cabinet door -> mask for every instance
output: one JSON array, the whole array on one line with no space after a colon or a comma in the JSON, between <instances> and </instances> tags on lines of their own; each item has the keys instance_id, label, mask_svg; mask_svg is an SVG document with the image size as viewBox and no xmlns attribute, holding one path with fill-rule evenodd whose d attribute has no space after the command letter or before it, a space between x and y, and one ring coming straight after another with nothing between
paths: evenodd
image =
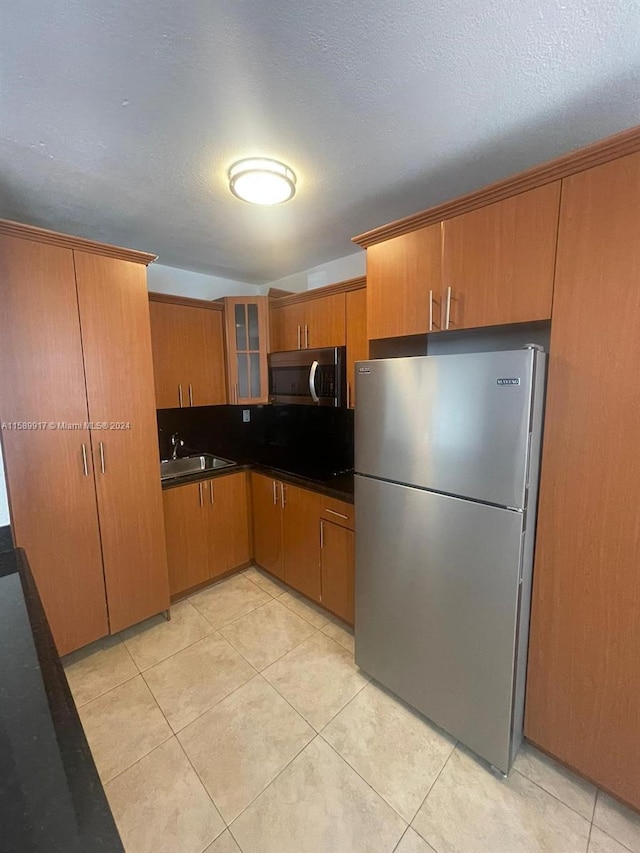
<instances>
[{"instance_id":1,"label":"cabinet door","mask_svg":"<svg viewBox=\"0 0 640 853\"><path fill-rule=\"evenodd\" d=\"M268 347L267 297L239 298L225 298L225 310L228 386L229 399L231 403L251 404L268 403L267 355Z\"/></svg>"},{"instance_id":2,"label":"cabinet door","mask_svg":"<svg viewBox=\"0 0 640 853\"><path fill-rule=\"evenodd\" d=\"M636 380L640 358L640 153L576 174L563 181L536 551L525 727L526 737L634 807L640 810L640 705L638 698L640 679L640 505L638 424L640 416L640 386Z\"/></svg>"},{"instance_id":3,"label":"cabinet door","mask_svg":"<svg viewBox=\"0 0 640 853\"><path fill-rule=\"evenodd\" d=\"M320 565L320 510L321 496L317 493L290 485L284 483L283 536L284 566L284 580L290 585L310 598L320 602L321 588Z\"/></svg>"},{"instance_id":4,"label":"cabinet door","mask_svg":"<svg viewBox=\"0 0 640 853\"><path fill-rule=\"evenodd\" d=\"M212 578L245 564L250 561L249 530L247 498L246 472L240 472L216 478L208 482L207 496L209 501L209 542L210 566L209 573Z\"/></svg>"},{"instance_id":5,"label":"cabinet door","mask_svg":"<svg viewBox=\"0 0 640 853\"><path fill-rule=\"evenodd\" d=\"M313 299L300 303L303 308L303 321L302 344L304 348L315 348L339 346L344 346L346 342L345 293L340 293Z\"/></svg>"},{"instance_id":6,"label":"cabinet door","mask_svg":"<svg viewBox=\"0 0 640 853\"><path fill-rule=\"evenodd\" d=\"M321 520L321 577L322 605L352 625L354 624L354 587L355 557L354 532L333 523Z\"/></svg>"},{"instance_id":7,"label":"cabinet door","mask_svg":"<svg viewBox=\"0 0 640 853\"><path fill-rule=\"evenodd\" d=\"M255 561L262 567L284 581L284 575L282 530L281 489L279 483L272 479L252 472L251 477L252 507L253 543Z\"/></svg>"},{"instance_id":8,"label":"cabinet door","mask_svg":"<svg viewBox=\"0 0 640 853\"><path fill-rule=\"evenodd\" d=\"M148 303L145 266L127 261L76 251L74 255L83 347L89 417L95 425L91 435L110 626L112 634L165 609L170 603L160 476Z\"/></svg>"},{"instance_id":9,"label":"cabinet door","mask_svg":"<svg viewBox=\"0 0 640 853\"><path fill-rule=\"evenodd\" d=\"M186 385L184 405L198 406L227 404L223 315L221 311L203 308L187 308L188 313L187 324L188 343L185 352L185 379Z\"/></svg>"},{"instance_id":10,"label":"cabinet door","mask_svg":"<svg viewBox=\"0 0 640 853\"><path fill-rule=\"evenodd\" d=\"M433 316L433 331L438 329L440 314L440 295L442 288L441 264L442 242L442 226L438 223L369 247L367 251L367 321L368 339L374 339L421 334L430 331L430 310ZM430 290L433 295L433 305L430 309Z\"/></svg>"},{"instance_id":11,"label":"cabinet door","mask_svg":"<svg viewBox=\"0 0 640 853\"><path fill-rule=\"evenodd\" d=\"M226 388L223 320L220 310L158 302L151 300L150 312L156 397L156 408L169 408L223 404L227 403Z\"/></svg>"},{"instance_id":12,"label":"cabinet door","mask_svg":"<svg viewBox=\"0 0 640 853\"><path fill-rule=\"evenodd\" d=\"M443 279L443 323L446 328L446 289L451 286L450 329L457 329L542 320L551 317L560 192L560 185L558 181L492 204L444 222Z\"/></svg>"},{"instance_id":13,"label":"cabinet door","mask_svg":"<svg viewBox=\"0 0 640 853\"><path fill-rule=\"evenodd\" d=\"M109 633L89 431L85 427L88 418L72 250L7 236L0 236L0 278L2 282L2 308L0 315L0 419L6 426L1 432L13 531L16 543L26 551L59 654L65 654ZM15 422L43 422L43 428L28 430L8 429ZM50 423L64 422L80 425L77 429L51 429ZM83 461L83 446L86 453L86 476Z\"/></svg>"},{"instance_id":14,"label":"cabinet door","mask_svg":"<svg viewBox=\"0 0 640 853\"><path fill-rule=\"evenodd\" d=\"M348 404L351 408L355 408L355 362L368 359L367 321L366 304L367 296L365 288L346 293L346 331L347 353L347 388Z\"/></svg>"},{"instance_id":15,"label":"cabinet door","mask_svg":"<svg viewBox=\"0 0 640 853\"><path fill-rule=\"evenodd\" d=\"M183 361L187 342L186 315L188 311L185 307L160 302L150 301L149 305L156 401L157 408L174 408L188 403L188 391Z\"/></svg>"},{"instance_id":16,"label":"cabinet door","mask_svg":"<svg viewBox=\"0 0 640 853\"><path fill-rule=\"evenodd\" d=\"M209 497L204 488L206 483L199 482L168 489L163 492L163 500L170 593L174 595L183 592L207 581L210 577L210 559L209 555L208 522L209 516L205 499Z\"/></svg>"},{"instance_id":17,"label":"cabinet door","mask_svg":"<svg viewBox=\"0 0 640 853\"><path fill-rule=\"evenodd\" d=\"M270 317L271 326L270 333L270 352L298 350L304 346L304 317L300 302L292 305L272 307Z\"/></svg>"}]
</instances>

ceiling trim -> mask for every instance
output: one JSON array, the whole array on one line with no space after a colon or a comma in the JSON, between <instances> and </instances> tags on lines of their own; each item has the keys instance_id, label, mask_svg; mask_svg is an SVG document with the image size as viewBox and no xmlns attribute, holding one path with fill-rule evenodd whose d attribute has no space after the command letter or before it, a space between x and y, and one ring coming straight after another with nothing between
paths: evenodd
<instances>
[{"instance_id":1,"label":"ceiling trim","mask_svg":"<svg viewBox=\"0 0 640 853\"><path fill-rule=\"evenodd\" d=\"M632 128L490 185L484 188L353 237L351 241L364 248L468 212L604 163L640 151L640 125Z\"/></svg>"},{"instance_id":2,"label":"ceiling trim","mask_svg":"<svg viewBox=\"0 0 640 853\"><path fill-rule=\"evenodd\" d=\"M156 255L102 243L53 231L46 229L13 221L0 219L0 234L46 243L69 249L83 251L142 264L147 266L157 259Z\"/></svg>"},{"instance_id":3,"label":"ceiling trim","mask_svg":"<svg viewBox=\"0 0 640 853\"><path fill-rule=\"evenodd\" d=\"M325 297L361 289L366 287L366 276L350 279L330 285L325 286L287 296L269 300L270 308L278 308Z\"/></svg>"},{"instance_id":4,"label":"ceiling trim","mask_svg":"<svg viewBox=\"0 0 640 853\"><path fill-rule=\"evenodd\" d=\"M150 302L155 302L197 308L204 308L209 310L224 311L224 303L217 301L202 300L194 298L156 292L149 292L148 296Z\"/></svg>"}]
</instances>

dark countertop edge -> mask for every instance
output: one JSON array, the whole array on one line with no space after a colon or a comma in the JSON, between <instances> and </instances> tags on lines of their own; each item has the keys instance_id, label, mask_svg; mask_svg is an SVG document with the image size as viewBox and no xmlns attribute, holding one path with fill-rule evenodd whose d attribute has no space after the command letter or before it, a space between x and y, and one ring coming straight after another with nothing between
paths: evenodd
<instances>
[{"instance_id":1,"label":"dark countertop edge","mask_svg":"<svg viewBox=\"0 0 640 853\"><path fill-rule=\"evenodd\" d=\"M347 473L337 476L333 482L320 481L257 463L246 463L212 471L200 472L169 480L162 481L162 491L200 481L206 481L244 471L254 471L284 482L301 487L350 504L354 504L353 485L353 473Z\"/></svg>"},{"instance_id":2,"label":"dark countertop edge","mask_svg":"<svg viewBox=\"0 0 640 853\"><path fill-rule=\"evenodd\" d=\"M14 546L11 527L10 525L0 526L0 552L12 550Z\"/></svg>"},{"instance_id":3,"label":"dark countertop edge","mask_svg":"<svg viewBox=\"0 0 640 853\"><path fill-rule=\"evenodd\" d=\"M80 825L88 829L85 837L78 839L86 849L111 853L124 853L124 849L73 698L25 552L19 548L0 555L0 576L11 574L11 566L19 575L39 665L63 764L66 769L69 786L82 819Z\"/></svg>"}]
</instances>

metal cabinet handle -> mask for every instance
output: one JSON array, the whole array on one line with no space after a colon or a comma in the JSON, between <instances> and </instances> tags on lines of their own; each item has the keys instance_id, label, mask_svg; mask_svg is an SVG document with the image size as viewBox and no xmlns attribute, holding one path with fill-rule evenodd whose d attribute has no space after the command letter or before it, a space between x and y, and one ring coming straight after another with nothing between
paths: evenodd
<instances>
[{"instance_id":1,"label":"metal cabinet handle","mask_svg":"<svg viewBox=\"0 0 640 853\"><path fill-rule=\"evenodd\" d=\"M285 488L283 483L280 484L281 494L281 504L283 509L284 509L286 505L285 492Z\"/></svg>"},{"instance_id":2,"label":"metal cabinet handle","mask_svg":"<svg viewBox=\"0 0 640 853\"><path fill-rule=\"evenodd\" d=\"M178 393L179 407L182 408L183 406L183 397L182 386L183 385L179 384L178 389Z\"/></svg>"},{"instance_id":3,"label":"metal cabinet handle","mask_svg":"<svg viewBox=\"0 0 640 853\"><path fill-rule=\"evenodd\" d=\"M347 408L351 408L351 386L350 382L347 382Z\"/></svg>"},{"instance_id":4,"label":"metal cabinet handle","mask_svg":"<svg viewBox=\"0 0 640 853\"><path fill-rule=\"evenodd\" d=\"M277 494L277 484L275 480L273 482L273 503L276 507L278 503Z\"/></svg>"},{"instance_id":5,"label":"metal cabinet handle","mask_svg":"<svg viewBox=\"0 0 640 853\"><path fill-rule=\"evenodd\" d=\"M210 501L211 505L215 505L214 486L213 481L209 481L210 497Z\"/></svg>"},{"instance_id":6,"label":"metal cabinet handle","mask_svg":"<svg viewBox=\"0 0 640 853\"><path fill-rule=\"evenodd\" d=\"M104 445L101 440L99 443L99 451L100 459L101 473L104 474L106 473L105 456Z\"/></svg>"},{"instance_id":7,"label":"metal cabinet handle","mask_svg":"<svg viewBox=\"0 0 640 853\"><path fill-rule=\"evenodd\" d=\"M315 382L315 378L319 363L317 360L314 360L311 366L309 374L309 389L311 397L314 403L319 403L319 397L316 392Z\"/></svg>"},{"instance_id":8,"label":"metal cabinet handle","mask_svg":"<svg viewBox=\"0 0 640 853\"><path fill-rule=\"evenodd\" d=\"M234 386L234 396L235 404L238 404L239 397L238 394L238 387L237 382Z\"/></svg>"},{"instance_id":9,"label":"metal cabinet handle","mask_svg":"<svg viewBox=\"0 0 640 853\"><path fill-rule=\"evenodd\" d=\"M447 286L446 308L445 329L447 330L450 328L451 310L452 290L452 286Z\"/></svg>"},{"instance_id":10,"label":"metal cabinet handle","mask_svg":"<svg viewBox=\"0 0 640 853\"><path fill-rule=\"evenodd\" d=\"M189 389L189 404L192 408L193 406L193 397L192 386L190 383L188 387Z\"/></svg>"},{"instance_id":11,"label":"metal cabinet handle","mask_svg":"<svg viewBox=\"0 0 640 853\"><path fill-rule=\"evenodd\" d=\"M301 346L301 327L299 324L297 327L297 348L299 349L303 348Z\"/></svg>"},{"instance_id":12,"label":"metal cabinet handle","mask_svg":"<svg viewBox=\"0 0 640 853\"><path fill-rule=\"evenodd\" d=\"M199 503L202 508L203 505L203 497L202 486L202 482L198 482L199 494Z\"/></svg>"},{"instance_id":13,"label":"metal cabinet handle","mask_svg":"<svg viewBox=\"0 0 640 853\"><path fill-rule=\"evenodd\" d=\"M85 477L88 477L88 468L87 453L86 444L82 442L81 448L82 446L82 450L83 472Z\"/></svg>"},{"instance_id":14,"label":"metal cabinet handle","mask_svg":"<svg viewBox=\"0 0 640 853\"><path fill-rule=\"evenodd\" d=\"M326 508L325 511L330 514L334 515L345 520L348 520L348 516L339 512Z\"/></svg>"},{"instance_id":15,"label":"metal cabinet handle","mask_svg":"<svg viewBox=\"0 0 640 853\"><path fill-rule=\"evenodd\" d=\"M305 348L308 349L309 347L309 333L308 326L309 325L305 324Z\"/></svg>"},{"instance_id":16,"label":"metal cabinet handle","mask_svg":"<svg viewBox=\"0 0 640 853\"><path fill-rule=\"evenodd\" d=\"M320 546L322 550L324 547L324 523L321 519L320 524Z\"/></svg>"}]
</instances>

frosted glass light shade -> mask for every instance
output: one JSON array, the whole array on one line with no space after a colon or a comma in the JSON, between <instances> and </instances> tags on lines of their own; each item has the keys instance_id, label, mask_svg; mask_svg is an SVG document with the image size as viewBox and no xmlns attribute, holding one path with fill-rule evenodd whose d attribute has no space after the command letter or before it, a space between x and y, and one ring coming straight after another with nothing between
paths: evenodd
<instances>
[{"instance_id":1,"label":"frosted glass light shade","mask_svg":"<svg viewBox=\"0 0 640 853\"><path fill-rule=\"evenodd\" d=\"M296 185L296 175L289 167L279 161L263 158L250 158L233 163L229 171L229 184L231 192L240 199L249 203L263 205L273 205L282 203L292 198L295 193Z\"/></svg>"}]
</instances>

